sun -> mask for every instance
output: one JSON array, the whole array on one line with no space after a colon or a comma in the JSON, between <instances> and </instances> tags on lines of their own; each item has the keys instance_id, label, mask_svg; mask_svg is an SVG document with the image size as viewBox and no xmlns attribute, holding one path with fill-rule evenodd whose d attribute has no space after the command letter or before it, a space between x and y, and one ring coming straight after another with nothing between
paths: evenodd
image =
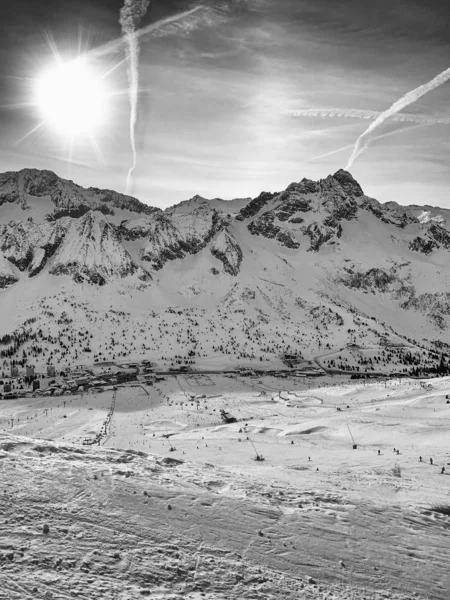
<instances>
[{"instance_id":1,"label":"sun","mask_svg":"<svg viewBox=\"0 0 450 600\"><path fill-rule=\"evenodd\" d=\"M36 80L35 103L39 110L45 123L58 133L68 137L91 136L106 122L108 110L107 93L103 79L84 58L78 58L69 62L58 61L57 65L47 70Z\"/></svg>"}]
</instances>

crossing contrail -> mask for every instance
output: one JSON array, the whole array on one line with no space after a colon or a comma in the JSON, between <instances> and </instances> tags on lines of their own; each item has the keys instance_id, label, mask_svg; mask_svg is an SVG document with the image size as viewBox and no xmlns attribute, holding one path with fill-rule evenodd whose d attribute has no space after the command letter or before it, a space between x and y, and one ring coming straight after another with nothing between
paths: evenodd
<instances>
[{"instance_id":1,"label":"crossing contrail","mask_svg":"<svg viewBox=\"0 0 450 600\"><path fill-rule=\"evenodd\" d=\"M377 140L396 135L419 128L425 127L428 123L421 123L419 122L396 130L385 133L376 137ZM332 150L324 154L319 155L309 159L307 162L311 162L322 159L347 150L353 148L354 144L350 144L333 150ZM450 125L450 118L448 123Z\"/></svg>"},{"instance_id":2,"label":"crossing contrail","mask_svg":"<svg viewBox=\"0 0 450 600\"><path fill-rule=\"evenodd\" d=\"M139 29L134 32L134 36L138 40L147 34L163 31L164 27L182 22L188 22L189 17L194 17L197 13L204 12L209 10L201 4L191 9L181 12L175 14L152 23L143 28ZM124 38L120 36L120 38L110 41L87 52L86 55L92 58L99 58L113 53L119 49L123 45Z\"/></svg>"},{"instance_id":3,"label":"crossing contrail","mask_svg":"<svg viewBox=\"0 0 450 600\"><path fill-rule=\"evenodd\" d=\"M125 3L120 12L120 18L119 20L126 43L126 52L128 64L128 68L130 107L130 141L133 154L133 163L128 173L127 179L126 190L127 195L131 193L133 180L132 178L137 162L137 155L135 133L137 118L139 83L139 43L136 32L150 5L150 0L125 0Z\"/></svg>"},{"instance_id":4,"label":"crossing contrail","mask_svg":"<svg viewBox=\"0 0 450 600\"><path fill-rule=\"evenodd\" d=\"M385 111L380 114L361 135L356 142L351 156L346 167L347 171L352 166L355 160L369 145L371 134L388 119L399 113L403 109L416 101L423 96L444 84L450 80L450 68L448 68L430 81L414 89L406 94L394 103Z\"/></svg>"}]
</instances>

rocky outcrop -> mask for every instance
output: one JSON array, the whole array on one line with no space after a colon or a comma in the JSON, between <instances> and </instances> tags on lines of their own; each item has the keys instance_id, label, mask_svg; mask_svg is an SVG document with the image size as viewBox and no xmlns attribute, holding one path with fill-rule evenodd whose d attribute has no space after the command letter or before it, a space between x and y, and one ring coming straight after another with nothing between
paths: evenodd
<instances>
[{"instance_id":1,"label":"rocky outcrop","mask_svg":"<svg viewBox=\"0 0 450 600\"><path fill-rule=\"evenodd\" d=\"M274 209L274 213L277 219L282 222L286 222L294 215L298 215L298 213L305 213L311 211L311 201L300 194L294 188L289 191L283 192L277 199L277 204Z\"/></svg>"},{"instance_id":2,"label":"rocky outcrop","mask_svg":"<svg viewBox=\"0 0 450 600\"><path fill-rule=\"evenodd\" d=\"M340 238L342 234L342 227L340 223L336 221L332 221L329 225L321 224L317 222L313 222L308 226L302 229L303 233L310 238L310 246L307 251L318 252L324 243L337 238Z\"/></svg>"},{"instance_id":3,"label":"rocky outcrop","mask_svg":"<svg viewBox=\"0 0 450 600\"><path fill-rule=\"evenodd\" d=\"M33 259L29 266L29 274L31 278L39 274L56 252L64 238L72 220L67 218L60 220L53 225L49 234L49 235L42 239L38 247L34 252Z\"/></svg>"},{"instance_id":4,"label":"rocky outcrop","mask_svg":"<svg viewBox=\"0 0 450 600\"><path fill-rule=\"evenodd\" d=\"M262 236L267 238L276 240L285 246L292 249L296 249L300 248L300 244L289 231L275 224L276 214L272 210L271 212L267 212L248 224L248 230L254 235Z\"/></svg>"},{"instance_id":5,"label":"rocky outcrop","mask_svg":"<svg viewBox=\"0 0 450 600\"><path fill-rule=\"evenodd\" d=\"M30 217L25 221L11 221L6 225L0 226L0 250L5 257L21 271L29 271L31 277L42 270L47 261L55 252L69 227L70 219L62 219L53 225L45 223L38 224Z\"/></svg>"},{"instance_id":6,"label":"rocky outcrop","mask_svg":"<svg viewBox=\"0 0 450 600\"><path fill-rule=\"evenodd\" d=\"M450 233L445 227L441 225L436 223L432 223L428 228L428 236L432 239L441 247L447 250L450 250Z\"/></svg>"},{"instance_id":7,"label":"rocky outcrop","mask_svg":"<svg viewBox=\"0 0 450 600\"><path fill-rule=\"evenodd\" d=\"M133 197L121 194L111 190L104 190L92 187L88 189L89 194L97 201L101 203L98 209L100 210L106 207L110 208L113 207L119 209L126 210L140 214L149 215L153 214L156 212L160 212L160 209L145 204Z\"/></svg>"},{"instance_id":8,"label":"rocky outcrop","mask_svg":"<svg viewBox=\"0 0 450 600\"><path fill-rule=\"evenodd\" d=\"M132 222L122 224L122 229L130 232L130 237L136 240L136 236L142 236L149 239L141 254L142 260L148 263L155 270L161 269L167 261L184 258L188 255L200 252L227 223L218 211L207 205L201 205L191 211L186 211L186 207L176 207L165 212L157 213L152 217L136 225Z\"/></svg>"},{"instance_id":9,"label":"rocky outcrop","mask_svg":"<svg viewBox=\"0 0 450 600\"><path fill-rule=\"evenodd\" d=\"M15 276L9 262L0 254L0 289L4 289L14 284L19 281L19 278Z\"/></svg>"},{"instance_id":10,"label":"rocky outcrop","mask_svg":"<svg viewBox=\"0 0 450 600\"><path fill-rule=\"evenodd\" d=\"M306 179L308 178L304 178L298 183L294 182L289 185L286 189L289 193L294 192L298 193L300 195L314 194L320 191L320 187L319 183L312 180Z\"/></svg>"},{"instance_id":11,"label":"rocky outcrop","mask_svg":"<svg viewBox=\"0 0 450 600\"><path fill-rule=\"evenodd\" d=\"M243 258L243 254L241 249L235 238L226 230L222 230L217 237L211 247L211 252L216 258L222 262L224 271L232 276L236 276L239 274L241 263Z\"/></svg>"},{"instance_id":12,"label":"rocky outcrop","mask_svg":"<svg viewBox=\"0 0 450 600\"><path fill-rule=\"evenodd\" d=\"M432 221L427 227L425 234L417 237L409 244L409 248L414 251L423 253L423 254L427 255L437 249L442 248L446 250L450 250L450 232L442 225Z\"/></svg>"},{"instance_id":13,"label":"rocky outcrop","mask_svg":"<svg viewBox=\"0 0 450 600\"><path fill-rule=\"evenodd\" d=\"M239 213L236 217L236 220L241 221L253 217L258 214L263 207L275 197L278 195L275 193L262 192L258 197L250 201L248 205L241 209Z\"/></svg>"},{"instance_id":14,"label":"rocky outcrop","mask_svg":"<svg viewBox=\"0 0 450 600\"><path fill-rule=\"evenodd\" d=\"M52 261L50 273L54 275L68 275L78 282L85 282L100 285L135 274L145 280L150 277L134 263L131 257L122 244L120 237L113 225L111 225L101 213L91 211L83 217L72 221Z\"/></svg>"},{"instance_id":15,"label":"rocky outcrop","mask_svg":"<svg viewBox=\"0 0 450 600\"><path fill-rule=\"evenodd\" d=\"M415 310L425 314L430 322L439 329L444 330L448 328L450 320L449 318L450 312L450 292L445 293L426 293L418 295L412 294L409 299L401 304L401 308L408 310Z\"/></svg>"},{"instance_id":16,"label":"rocky outcrop","mask_svg":"<svg viewBox=\"0 0 450 600\"><path fill-rule=\"evenodd\" d=\"M360 272L345 268L344 271L345 274L341 277L341 282L348 287L356 289L369 290L373 292L380 292L384 293L389 291L392 284L397 280L396 276L380 268L373 268L364 272Z\"/></svg>"},{"instance_id":17,"label":"rocky outcrop","mask_svg":"<svg viewBox=\"0 0 450 600\"><path fill-rule=\"evenodd\" d=\"M428 255L433 252L433 250L437 249L439 246L434 240L430 239L426 239L422 237L418 236L408 244L411 251L419 252L423 254Z\"/></svg>"},{"instance_id":18,"label":"rocky outcrop","mask_svg":"<svg viewBox=\"0 0 450 600\"><path fill-rule=\"evenodd\" d=\"M397 227L403 229L407 226L419 222L417 218L409 211L407 207L402 206L394 202L383 204L372 198L366 197L361 199L361 208L369 211L384 223L395 225Z\"/></svg>"},{"instance_id":19,"label":"rocky outcrop","mask_svg":"<svg viewBox=\"0 0 450 600\"><path fill-rule=\"evenodd\" d=\"M0 226L0 250L5 257L21 271L26 271L32 262L35 251L40 245L42 241L50 232L49 228L36 223L31 219L24 221L12 221L5 225Z\"/></svg>"},{"instance_id":20,"label":"rocky outcrop","mask_svg":"<svg viewBox=\"0 0 450 600\"><path fill-rule=\"evenodd\" d=\"M6 203L21 203L21 199L19 191L19 173L15 172L8 172L0 174L0 206Z\"/></svg>"},{"instance_id":21,"label":"rocky outcrop","mask_svg":"<svg viewBox=\"0 0 450 600\"><path fill-rule=\"evenodd\" d=\"M340 185L345 194L351 197L357 198L363 196L364 192L359 184L347 170L340 169L332 176Z\"/></svg>"}]
</instances>

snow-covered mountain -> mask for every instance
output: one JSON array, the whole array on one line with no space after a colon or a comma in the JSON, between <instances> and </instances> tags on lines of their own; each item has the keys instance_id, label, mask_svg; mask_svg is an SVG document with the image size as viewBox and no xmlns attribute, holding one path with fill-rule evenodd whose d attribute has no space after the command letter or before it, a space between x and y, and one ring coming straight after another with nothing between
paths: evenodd
<instances>
[{"instance_id":1,"label":"snow-covered mountain","mask_svg":"<svg viewBox=\"0 0 450 600\"><path fill-rule=\"evenodd\" d=\"M48 171L27 170L0 175L0 335L12 334L15 340L25 330L25 342L4 348L3 359L18 358L24 353L37 362L98 360L128 356L170 360L191 358L222 361L270 360L284 352L299 353L306 357L353 343L370 344L412 342L441 349L450 343L450 210L433 207L402 206L393 201L384 205L367 196L349 173L342 170L317 182L304 179L277 193L263 192L255 199L209 200L197 196L163 211L118 193L91 188L87 190ZM51 350L37 352L39 334L53 345ZM85 352L73 341L82 339Z\"/></svg>"}]
</instances>

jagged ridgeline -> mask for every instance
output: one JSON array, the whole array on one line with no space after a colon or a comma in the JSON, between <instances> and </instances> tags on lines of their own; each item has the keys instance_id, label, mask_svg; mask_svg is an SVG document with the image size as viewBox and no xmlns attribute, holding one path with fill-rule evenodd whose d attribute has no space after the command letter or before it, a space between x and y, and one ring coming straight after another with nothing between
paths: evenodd
<instances>
[{"instance_id":1,"label":"jagged ridgeline","mask_svg":"<svg viewBox=\"0 0 450 600\"><path fill-rule=\"evenodd\" d=\"M399 343L408 339L423 345L444 349L450 338L450 210L427 206L402 206L394 202L382 204L366 195L350 173L342 170L317 182L303 179L280 192L262 192L258 197L230 200L193 198L165 210L151 207L135 199L109 190L85 189L50 172L27 169L0 175L0 295L4 309L0 322L0 336L14 335L30 317L38 320L28 327L56 340L72 327L76 336L89 332L89 344L75 345L79 361L86 347L94 358L151 353L171 357L223 355L264 359L287 351L306 355L320 349L354 343ZM66 340L53 356L68 358L76 353ZM29 347L25 341L17 353Z\"/></svg>"}]
</instances>

